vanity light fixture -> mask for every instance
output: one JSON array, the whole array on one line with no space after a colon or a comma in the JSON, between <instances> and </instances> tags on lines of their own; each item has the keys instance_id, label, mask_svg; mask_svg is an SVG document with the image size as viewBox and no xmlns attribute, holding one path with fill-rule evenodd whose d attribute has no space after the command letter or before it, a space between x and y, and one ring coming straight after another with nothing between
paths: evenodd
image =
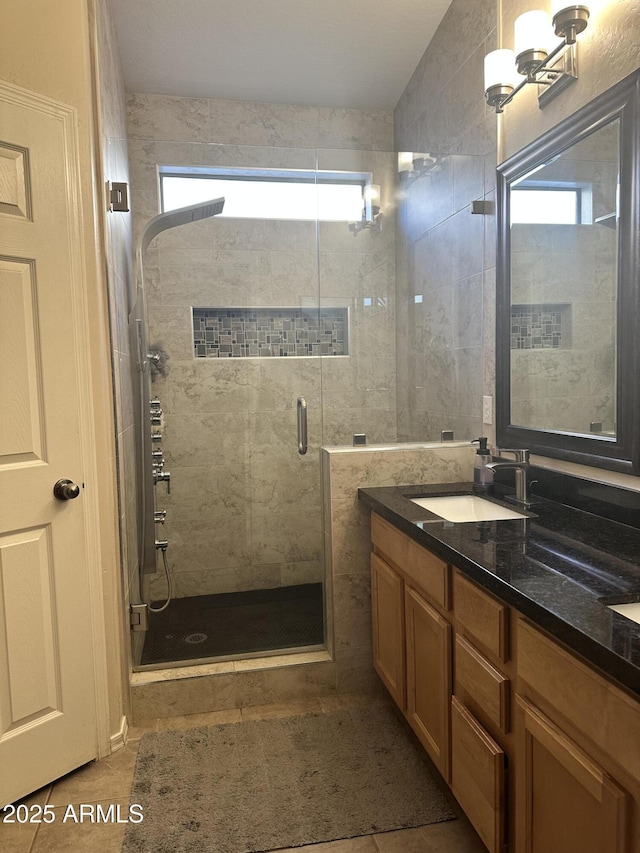
<instances>
[{"instance_id":1,"label":"vanity light fixture","mask_svg":"<svg viewBox=\"0 0 640 853\"><path fill-rule=\"evenodd\" d=\"M398 152L397 157L397 171L400 178L405 184L410 183L423 176L430 175L441 169L442 158L426 153L402 152Z\"/></svg>"},{"instance_id":2,"label":"vanity light fixture","mask_svg":"<svg viewBox=\"0 0 640 853\"><path fill-rule=\"evenodd\" d=\"M361 231L365 229L371 229L379 232L382 228L382 220L381 203L380 186L375 184L368 184L363 191L363 215L361 220L349 223L348 228L355 236Z\"/></svg>"},{"instance_id":3,"label":"vanity light fixture","mask_svg":"<svg viewBox=\"0 0 640 853\"><path fill-rule=\"evenodd\" d=\"M526 11L516 19L514 27L514 50L498 49L486 55L484 60L485 96L487 103L500 114L504 108L527 83L534 83L546 87L539 95L540 107L544 106L570 83L577 79L576 54L576 37L588 26L589 8L584 5L572 4L567 6L567 0L552 0L552 26L546 12L539 10ZM553 48L551 44L553 27L554 34L563 40Z\"/></svg>"}]
</instances>

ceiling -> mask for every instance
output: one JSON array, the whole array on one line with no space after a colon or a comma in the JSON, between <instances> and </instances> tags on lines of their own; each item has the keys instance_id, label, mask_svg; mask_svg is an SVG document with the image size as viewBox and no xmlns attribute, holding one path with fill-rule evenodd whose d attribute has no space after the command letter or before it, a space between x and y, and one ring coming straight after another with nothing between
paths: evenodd
<instances>
[{"instance_id":1,"label":"ceiling","mask_svg":"<svg viewBox=\"0 0 640 853\"><path fill-rule=\"evenodd\" d=\"M393 109L452 0L111 0L127 91L344 108Z\"/></svg>"}]
</instances>

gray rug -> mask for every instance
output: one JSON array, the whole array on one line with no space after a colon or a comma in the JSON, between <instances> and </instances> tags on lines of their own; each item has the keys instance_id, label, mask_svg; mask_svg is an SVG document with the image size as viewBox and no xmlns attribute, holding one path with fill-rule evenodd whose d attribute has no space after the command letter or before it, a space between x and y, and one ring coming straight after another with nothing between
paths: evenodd
<instances>
[{"instance_id":1,"label":"gray rug","mask_svg":"<svg viewBox=\"0 0 640 853\"><path fill-rule=\"evenodd\" d=\"M144 822L127 826L122 853L242 853L266 851L395 830L449 820L455 816L426 765L420 751L389 707L378 706L356 709L147 734L141 739L130 802L143 805Z\"/></svg>"}]
</instances>

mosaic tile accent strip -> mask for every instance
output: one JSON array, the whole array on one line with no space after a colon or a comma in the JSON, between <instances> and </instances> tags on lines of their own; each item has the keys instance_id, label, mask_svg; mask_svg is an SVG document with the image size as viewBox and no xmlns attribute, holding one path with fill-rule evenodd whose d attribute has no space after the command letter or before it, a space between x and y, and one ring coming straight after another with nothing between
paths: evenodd
<instances>
[{"instance_id":1,"label":"mosaic tile accent strip","mask_svg":"<svg viewBox=\"0 0 640 853\"><path fill-rule=\"evenodd\" d=\"M193 316L194 354L196 358L302 357L348 355L348 308L322 308L313 310L296 308L194 308Z\"/></svg>"},{"instance_id":2,"label":"mosaic tile accent strip","mask_svg":"<svg viewBox=\"0 0 640 853\"><path fill-rule=\"evenodd\" d=\"M511 349L533 349L570 348L571 344L570 322L571 316L571 304L547 304L545 305L511 305Z\"/></svg>"}]
</instances>

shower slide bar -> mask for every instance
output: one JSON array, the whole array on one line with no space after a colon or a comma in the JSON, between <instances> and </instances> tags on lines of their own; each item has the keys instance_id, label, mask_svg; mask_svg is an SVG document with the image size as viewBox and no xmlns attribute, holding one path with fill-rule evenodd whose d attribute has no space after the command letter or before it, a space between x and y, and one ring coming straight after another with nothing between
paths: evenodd
<instances>
[{"instance_id":1,"label":"shower slide bar","mask_svg":"<svg viewBox=\"0 0 640 853\"><path fill-rule=\"evenodd\" d=\"M158 466L154 472L153 441L147 405L152 396L151 384L152 380L150 364L161 354L150 352L148 330L148 314L144 278L144 255L151 241L165 230L203 220L220 214L224 208L225 198L221 197L159 214L148 221L138 239L135 252L138 279L129 316L129 321L132 338L132 352L136 353L139 379L137 391L138 439L137 455L138 463L138 504L140 511L139 538L140 596L144 601L143 578L144 574L154 574L158 571L155 522L155 482L165 482L170 490L170 473L162 471ZM165 551L161 551L163 560L166 556Z\"/></svg>"},{"instance_id":2,"label":"shower slide bar","mask_svg":"<svg viewBox=\"0 0 640 853\"><path fill-rule=\"evenodd\" d=\"M298 453L304 456L307 452L308 443L307 436L307 404L304 397L299 397L297 400L297 426L298 448Z\"/></svg>"}]
</instances>

